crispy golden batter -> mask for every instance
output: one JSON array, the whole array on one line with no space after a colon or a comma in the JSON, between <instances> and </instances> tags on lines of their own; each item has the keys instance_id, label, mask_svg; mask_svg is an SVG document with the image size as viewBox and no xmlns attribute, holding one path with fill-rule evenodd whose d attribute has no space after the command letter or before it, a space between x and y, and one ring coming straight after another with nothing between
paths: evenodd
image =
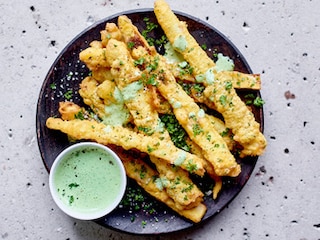
<instances>
[{"instance_id":1,"label":"crispy golden batter","mask_svg":"<svg viewBox=\"0 0 320 240\"><path fill-rule=\"evenodd\" d=\"M85 104L91 107L94 112L101 118L102 118L106 115L105 111L105 107L103 99L100 98L97 93L97 88L99 84L94 78L90 77L86 77L80 84L79 94L82 97Z\"/></svg>"},{"instance_id":2,"label":"crispy golden batter","mask_svg":"<svg viewBox=\"0 0 320 240\"><path fill-rule=\"evenodd\" d=\"M63 120L70 120L75 119L75 115L79 113L81 111L81 107L77 105L72 102L60 102L59 105L59 111Z\"/></svg>"},{"instance_id":3,"label":"crispy golden batter","mask_svg":"<svg viewBox=\"0 0 320 240\"><path fill-rule=\"evenodd\" d=\"M184 217L191 220L196 223L200 222L206 212L207 209L205 205L201 203L189 209L182 209L178 207L176 203L172 200L164 189L162 191L156 184L155 180L158 176L159 178L158 173L151 168L145 163L142 160L136 159L131 158L133 157L121 155L121 158L123 162L129 177L133 179L144 189L151 195L158 200L164 202L168 206L174 210L179 214ZM143 175L143 178L140 176Z\"/></svg>"},{"instance_id":4,"label":"crispy golden batter","mask_svg":"<svg viewBox=\"0 0 320 240\"><path fill-rule=\"evenodd\" d=\"M141 38L143 38L136 28L129 19L125 19L126 21L122 24L126 27L122 27L131 34L122 33L125 40L130 41L131 39L135 39L139 42L143 42L143 45L133 46L140 51L138 57L143 59L147 64L146 74L158 80L156 84L158 89L164 98L171 104L174 113L177 119L187 132L190 138L202 149L204 157L212 164L217 175L224 176L237 176L240 172L240 167L236 162L234 157L230 152L225 142L213 127L215 122L222 123L218 121L213 121L203 112L204 116L200 118L195 115L202 111L192 98L188 96L182 88L177 83L164 58L157 54L150 54L148 43L143 41ZM190 118L190 114L194 114L194 116ZM118 48L120 44L115 44ZM199 134L194 133L199 130ZM208 142L208 136L210 136L210 140ZM124 64L129 66L131 64ZM151 68L147 66L154 66ZM178 107L175 105L182 105Z\"/></svg>"},{"instance_id":5,"label":"crispy golden batter","mask_svg":"<svg viewBox=\"0 0 320 240\"><path fill-rule=\"evenodd\" d=\"M100 68L101 67L109 67L109 65L107 61L106 62L106 58L105 54L106 54L105 48L102 48L90 47L80 52L79 57L81 61L83 61L90 70L96 70Z\"/></svg>"},{"instance_id":6,"label":"crispy golden batter","mask_svg":"<svg viewBox=\"0 0 320 240\"><path fill-rule=\"evenodd\" d=\"M234 156L230 152L225 142L221 136L210 124L210 120L206 115L194 101L193 99L186 94L179 84L176 83L172 74L166 70L165 65L160 64L163 61L159 61L158 84L158 88L161 93L169 102L173 108L173 111L177 119L181 125L185 129L189 136L202 150L204 157L213 165L215 173L220 176L236 176L241 172L240 167L235 160Z\"/></svg>"},{"instance_id":7,"label":"crispy golden batter","mask_svg":"<svg viewBox=\"0 0 320 240\"><path fill-rule=\"evenodd\" d=\"M214 69L215 65L214 61L210 58L189 32L187 26L185 22L179 20L165 0L156 0L154 4L154 11L158 21L161 26L174 49L181 54L186 61L193 67L193 76L205 75L209 69ZM247 89L260 89L261 85L260 76L255 74L248 74L242 73L235 71L225 71L221 74L227 74L232 81L235 88ZM205 78L204 77L203 82L204 85L210 85L212 81ZM176 75L174 76L179 77L179 71L173 71ZM189 81L191 80L190 76L186 75Z\"/></svg>"},{"instance_id":8,"label":"crispy golden batter","mask_svg":"<svg viewBox=\"0 0 320 240\"><path fill-rule=\"evenodd\" d=\"M175 48L194 69L194 76L205 76L203 79L205 85L208 86L205 92L205 96L213 103L214 108L222 114L227 128L230 128L234 134L234 139L242 145L244 149L241 152L241 156L251 155L262 155L266 146L266 141L263 135L260 131L260 126L255 120L253 115L241 100L234 90L234 85L232 78L239 79L235 85L241 85L241 80L246 78L242 75L237 73L225 74L225 72L216 72L214 68L215 64L207 55L188 31L187 26L177 18L168 5L164 0L155 0L155 13L158 20L173 47L178 40L184 42L184 49L180 46ZM253 79L255 85L260 80L253 75Z\"/></svg>"},{"instance_id":9,"label":"crispy golden batter","mask_svg":"<svg viewBox=\"0 0 320 240\"><path fill-rule=\"evenodd\" d=\"M129 112L125 105L121 94L119 90L116 86L113 81L105 80L104 82L100 83L92 77L86 77L80 84L79 94L83 99L84 103L90 107L98 116L101 119L107 124L118 125L125 125L131 121L131 117Z\"/></svg>"},{"instance_id":10,"label":"crispy golden batter","mask_svg":"<svg viewBox=\"0 0 320 240\"><path fill-rule=\"evenodd\" d=\"M261 88L261 79L260 74L249 74L243 73L236 71L224 71L216 73L217 76L215 77L219 79L219 76L222 75L226 76L231 81L234 88L237 89L243 89L260 90Z\"/></svg>"},{"instance_id":11,"label":"crispy golden batter","mask_svg":"<svg viewBox=\"0 0 320 240\"><path fill-rule=\"evenodd\" d=\"M92 77L100 83L106 80L112 81L113 79L113 77L109 69L110 68L104 67L100 67L98 68L97 68L93 70L92 71Z\"/></svg>"},{"instance_id":12,"label":"crispy golden batter","mask_svg":"<svg viewBox=\"0 0 320 240\"><path fill-rule=\"evenodd\" d=\"M126 76L128 76L127 72L140 72L134 65L129 51L128 51L125 43L111 39L106 46L107 50L107 58L111 66L116 66L116 68L111 70L114 74L115 80L121 91L125 91L127 87L131 89L133 84L140 86L138 89L131 90L131 94L127 93L127 95L132 95L128 100L127 97L125 103L132 115L135 123L141 133L159 137L171 142L169 134L160 124L158 113L151 105L152 97L151 92L144 88L143 83L137 81L126 84L127 82ZM200 204L203 200L203 194L188 176L188 173L178 167L174 167L161 159L151 156L150 159L155 165L161 178L166 182L164 186L168 194L174 201L178 209L192 208ZM116 64L119 60L122 64L120 65ZM119 29L129 29L128 27ZM119 51L124 54L118 54Z\"/></svg>"},{"instance_id":13,"label":"crispy golden batter","mask_svg":"<svg viewBox=\"0 0 320 240\"><path fill-rule=\"evenodd\" d=\"M213 68L215 64L207 55L188 31L186 23L179 20L175 14L171 10L169 5L163 0L156 0L154 4L154 10L156 17L158 21L165 33L170 42L176 51L180 52L189 64L194 68L194 74L197 75L205 73L208 69Z\"/></svg>"},{"instance_id":14,"label":"crispy golden batter","mask_svg":"<svg viewBox=\"0 0 320 240\"><path fill-rule=\"evenodd\" d=\"M251 74L243 73L236 71L219 71L221 72L216 72L217 77L217 79L219 75L227 75L230 80L232 83L235 89L241 89L260 90L261 88L261 79L260 74ZM181 63L169 63L170 71L171 71L175 77L175 78L188 83L198 83L198 82L194 76L185 72L179 65ZM209 85L207 81L206 82L204 78L204 82L202 84L206 86Z\"/></svg>"},{"instance_id":15,"label":"crispy golden batter","mask_svg":"<svg viewBox=\"0 0 320 240\"><path fill-rule=\"evenodd\" d=\"M142 74L139 69L135 67L129 51L128 51L125 43L112 39L110 39L106 47L107 51L107 58L111 66L112 66L111 71L114 77L116 83L124 97L125 103L130 112L133 117L133 120L138 129L148 135L156 134L160 137L163 137L169 140L170 138L168 134L161 125L157 110L152 107L152 93L145 87L140 79ZM133 72L135 76L131 77Z\"/></svg>"},{"instance_id":16,"label":"crispy golden batter","mask_svg":"<svg viewBox=\"0 0 320 240\"><path fill-rule=\"evenodd\" d=\"M124 41L128 44L133 44L135 49L138 49L139 45L140 46L146 49L147 49L148 53L152 55L153 55L157 54L156 50L153 46L149 46L148 42L145 39L140 33L136 26L133 25L130 19L126 16L119 16L118 21L118 25L123 37Z\"/></svg>"},{"instance_id":17,"label":"crispy golden batter","mask_svg":"<svg viewBox=\"0 0 320 240\"><path fill-rule=\"evenodd\" d=\"M224 176L237 176L240 172L240 167L236 162L234 157L230 152L225 142L217 131L212 127L214 122L209 119L204 112L201 111L199 107L192 98L188 96L184 90L177 84L173 75L170 71L170 68L163 57L157 54L150 54L148 42L142 45L133 46L139 51L138 57L142 59L146 62L146 76L154 79L158 81L155 85L156 85L161 94L171 105L176 118L186 131L191 139L202 149L204 157L214 166L214 170L217 175ZM139 42L144 42L140 38L142 38L138 31L132 30L130 33L129 37L125 37L127 33L121 32L125 39L135 39ZM125 25L126 25L125 29L135 29L130 20L126 20ZM204 115L200 118L196 115L200 112Z\"/></svg>"},{"instance_id":18,"label":"crispy golden batter","mask_svg":"<svg viewBox=\"0 0 320 240\"><path fill-rule=\"evenodd\" d=\"M105 145L110 144L114 144L122 147L125 149L137 149L142 152L147 153L152 156L158 157L165 160L169 163L174 165L178 165L182 168L190 172L203 176L205 171L203 167L203 160L195 155L189 153L177 148L171 143L158 138L137 133L127 128L120 126L106 126L105 124L94 121L74 119L76 120L64 121L59 118L55 118L49 117L46 122L47 127L51 129L58 130L65 133L74 139L80 140L82 139L93 140Z\"/></svg>"},{"instance_id":19,"label":"crispy golden batter","mask_svg":"<svg viewBox=\"0 0 320 240\"><path fill-rule=\"evenodd\" d=\"M221 79L222 77L218 80L216 80L214 85L209 86L205 89L204 94L210 101L214 102L216 109L223 115L226 127L231 129L234 135L234 140L241 144L243 148L241 151L241 157L248 156L255 156L260 155L263 153L266 146L266 139L260 131L260 125L256 122L253 114L248 108L241 100L233 88L229 87L227 79Z\"/></svg>"},{"instance_id":20,"label":"crispy golden batter","mask_svg":"<svg viewBox=\"0 0 320 240\"><path fill-rule=\"evenodd\" d=\"M120 41L122 38L122 37L121 33L119 29L115 23L107 23L105 29L100 32L101 36L101 44L104 48L105 47L110 39L115 39Z\"/></svg>"},{"instance_id":21,"label":"crispy golden batter","mask_svg":"<svg viewBox=\"0 0 320 240\"><path fill-rule=\"evenodd\" d=\"M155 164L158 171L161 179L161 183L163 187L171 198L174 200L175 204L178 209L189 209L193 208L198 205L203 201L203 194L195 184L190 180L188 173L180 168L166 163L161 159L154 157L150 157L151 161Z\"/></svg>"}]
</instances>

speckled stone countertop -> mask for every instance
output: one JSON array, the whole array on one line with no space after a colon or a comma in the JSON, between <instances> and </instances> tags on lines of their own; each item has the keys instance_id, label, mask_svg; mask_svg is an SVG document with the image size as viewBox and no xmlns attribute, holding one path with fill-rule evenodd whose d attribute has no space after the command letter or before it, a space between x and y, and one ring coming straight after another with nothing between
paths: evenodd
<instances>
[{"instance_id":1,"label":"speckled stone countertop","mask_svg":"<svg viewBox=\"0 0 320 240\"><path fill-rule=\"evenodd\" d=\"M266 103L264 107L265 119L265 135L268 141L267 151L258 161L254 171L246 186L231 204L218 215L195 228L174 234L151 236L133 236L104 228L93 222L78 221L68 217L59 210L54 203L49 192L48 181L48 174L42 162L37 145L35 119L37 102L41 86L48 70L65 45L84 29L96 21L121 11L140 8L151 8L154 1L108 0L58 0L48 1L20 0L6 1L0 1L1 89L0 99L2 116L0 120L0 187L1 191L0 210L0 239L78 239L194 239L284 239L315 240L320 239L320 210L319 206L320 192L319 188L320 178L320 118L320 50L319 46L320 32L320 20L319 15L320 1L316 0L277 0L271 1L259 0L179 1L167 0L173 9L190 14L207 22L218 29L232 41L242 53L255 73L262 73L262 96Z\"/></svg>"}]
</instances>

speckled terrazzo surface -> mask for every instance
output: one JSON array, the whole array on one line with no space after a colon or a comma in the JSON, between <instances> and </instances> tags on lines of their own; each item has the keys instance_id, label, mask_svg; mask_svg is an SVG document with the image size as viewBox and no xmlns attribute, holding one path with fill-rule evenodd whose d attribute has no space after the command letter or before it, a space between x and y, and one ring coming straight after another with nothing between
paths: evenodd
<instances>
[{"instance_id":1,"label":"speckled terrazzo surface","mask_svg":"<svg viewBox=\"0 0 320 240\"><path fill-rule=\"evenodd\" d=\"M319 204L320 164L319 160L320 146L320 97L320 51L319 44L320 34L319 1L314 0L270 1L242 0L212 1L168 1L172 8L192 15L205 21L218 29L232 41L244 55L254 72L261 73L263 84L261 94L266 103L264 108L265 116L265 135L269 144L266 152L259 160L248 183L234 201L218 215L198 227L174 234L151 236L132 236L101 227L93 222L78 221L68 217L57 208L50 195L48 184L48 174L42 162L37 145L35 124L36 106L40 88L49 68L64 46L79 33L94 22L113 14L126 10L153 7L153 1L106 0L96 1L44 1L2 1L0 3L1 12L0 19L1 72L0 70L1 92L0 97L2 116L0 120L0 188L1 192L0 209L0 239L140 239L288 239L311 240L320 239L320 211Z\"/></svg>"}]
</instances>

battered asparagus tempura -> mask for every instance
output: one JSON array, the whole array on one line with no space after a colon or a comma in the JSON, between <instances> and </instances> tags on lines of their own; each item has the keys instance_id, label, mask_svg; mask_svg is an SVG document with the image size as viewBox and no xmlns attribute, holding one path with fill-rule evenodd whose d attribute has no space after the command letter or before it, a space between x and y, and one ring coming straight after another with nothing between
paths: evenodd
<instances>
[{"instance_id":1,"label":"battered asparagus tempura","mask_svg":"<svg viewBox=\"0 0 320 240\"><path fill-rule=\"evenodd\" d=\"M191 220L196 223L200 222L206 212L207 208L204 204L200 203L196 206L189 209L182 209L178 207L176 203L172 200L164 189L160 189L157 185L157 179L159 179L158 173L141 160L139 159L134 159L129 155L125 155L120 153L120 156L124 164L127 173L129 177L135 180L147 192L158 200L164 203L168 206L174 210L179 214L184 217ZM143 172L143 178L141 178L141 172Z\"/></svg>"},{"instance_id":2,"label":"battered asparagus tempura","mask_svg":"<svg viewBox=\"0 0 320 240\"><path fill-rule=\"evenodd\" d=\"M266 140L264 136L260 131L260 124L256 122L253 114L248 108L241 100L233 88L229 86L229 82L225 79L220 79L216 81L216 84L209 86L205 89L204 94L210 101L214 102L216 109L223 115L226 127L230 128L234 134L234 140L241 144L243 148L241 151L240 157L261 155L263 153L266 146Z\"/></svg>"},{"instance_id":3,"label":"battered asparagus tempura","mask_svg":"<svg viewBox=\"0 0 320 240\"><path fill-rule=\"evenodd\" d=\"M202 176L204 175L205 170L202 164L203 160L195 155L189 153L177 148L171 143L158 138L137 133L127 128L120 126L106 126L105 124L94 121L76 119L68 121L64 121L59 118L53 118L51 117L47 119L46 124L48 128L62 131L74 139L79 140L83 139L92 140L105 145L110 144L114 144L122 147L125 149L137 149L152 156L158 157L165 160L169 163L175 165L179 164L180 167L188 171L196 174Z\"/></svg>"},{"instance_id":4,"label":"battered asparagus tempura","mask_svg":"<svg viewBox=\"0 0 320 240\"><path fill-rule=\"evenodd\" d=\"M115 81L122 92L126 99L125 103L132 115L135 124L140 132L160 138L172 143L168 132L161 126L159 117L157 112L151 104L152 99L150 93L144 86L137 76L141 77L141 73L134 65L130 53L127 49L126 44L117 40L111 39L106 46L107 52L106 56L111 66L111 71L115 77ZM178 167L171 165L159 158L150 155L150 160L154 163L158 171L164 187L171 198L172 198L178 209L189 209L194 207L203 201L203 194L188 176L188 173ZM127 78L130 74L126 72L136 72L135 81Z\"/></svg>"},{"instance_id":5,"label":"battered asparagus tempura","mask_svg":"<svg viewBox=\"0 0 320 240\"><path fill-rule=\"evenodd\" d=\"M186 131L191 139L202 149L204 158L212 164L217 175L224 176L236 176L241 172L240 167L236 162L234 157L230 152L225 142L217 131L212 128L212 124L209 118L199 107L192 98L187 95L180 85L177 84L174 76L170 71L165 59L158 54L153 52L151 47L146 42L136 28L129 19L122 17L122 23L124 31L122 35L126 41L131 41L135 39L136 43L132 52L137 52L134 54L143 59L146 65L146 78L152 79L163 97L167 99L173 108L173 111L177 119ZM200 111L202 116L196 116Z\"/></svg>"},{"instance_id":6,"label":"battered asparagus tempura","mask_svg":"<svg viewBox=\"0 0 320 240\"><path fill-rule=\"evenodd\" d=\"M214 68L215 64L207 55L205 51L201 48L197 42L191 35L188 30L185 22L180 21L177 17L172 11L169 5L163 0L156 0L154 4L154 10L156 17L158 21L165 33L168 39L176 51L180 52L185 60L193 67L193 71L195 75L199 75L205 73L209 69Z\"/></svg>"},{"instance_id":7,"label":"battered asparagus tempura","mask_svg":"<svg viewBox=\"0 0 320 240\"><path fill-rule=\"evenodd\" d=\"M133 121L140 131L148 135L157 134L161 138L170 139L169 135L162 126L156 110L152 105L152 96L150 91L146 88L141 80L142 76L142 72L138 68L134 66L134 62L129 52L125 43L114 39L110 39L106 47L107 51L106 56L111 67L111 71L114 77L114 79L124 98L124 102L133 117Z\"/></svg>"},{"instance_id":8,"label":"battered asparagus tempura","mask_svg":"<svg viewBox=\"0 0 320 240\"><path fill-rule=\"evenodd\" d=\"M172 105L174 113L181 126L185 129L189 136L202 150L204 157L213 165L215 173L220 176L237 176L241 170L234 157L229 150L227 145L221 136L210 124L210 120L203 110L197 105L191 97L187 95L187 94L175 80L172 74L168 71L166 71L166 67L161 60L159 62L158 73L157 75L158 83L157 87L161 93L169 102Z\"/></svg>"},{"instance_id":9,"label":"battered asparagus tempura","mask_svg":"<svg viewBox=\"0 0 320 240\"><path fill-rule=\"evenodd\" d=\"M188 31L186 24L180 21L172 11L167 3L163 0L156 0L154 10L159 23L163 29L170 42L175 48L193 68L195 77L202 76L204 84L208 86L205 92L205 96L212 102L216 110L222 114L226 123L226 127L230 128L234 135L234 139L240 143L244 148L241 153L241 157L248 155L260 155L263 153L266 146L266 140L260 130L260 126L255 120L252 113L250 111L244 104L236 93L234 89L233 83L228 75L221 74L214 69L215 63L207 55Z\"/></svg>"}]
</instances>

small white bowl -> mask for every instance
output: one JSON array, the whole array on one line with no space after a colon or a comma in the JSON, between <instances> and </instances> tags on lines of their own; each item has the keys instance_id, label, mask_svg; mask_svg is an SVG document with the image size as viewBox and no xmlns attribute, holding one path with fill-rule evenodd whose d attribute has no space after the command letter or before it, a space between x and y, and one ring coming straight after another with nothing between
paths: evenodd
<instances>
[{"instance_id":1,"label":"small white bowl","mask_svg":"<svg viewBox=\"0 0 320 240\"><path fill-rule=\"evenodd\" d=\"M126 188L127 180L124 167L119 157L110 149L103 145L91 142L81 142L73 145L61 152L55 160L50 170L49 183L50 191L55 202L62 211L74 218L84 220L92 220L100 218L106 215L115 209L122 199Z\"/></svg>"}]
</instances>

